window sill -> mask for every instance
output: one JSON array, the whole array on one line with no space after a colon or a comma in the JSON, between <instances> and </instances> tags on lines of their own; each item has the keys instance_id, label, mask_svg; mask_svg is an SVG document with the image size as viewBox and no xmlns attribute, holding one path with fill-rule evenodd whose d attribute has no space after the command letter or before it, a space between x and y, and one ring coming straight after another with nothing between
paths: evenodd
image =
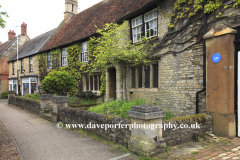
<instances>
[{"instance_id":1,"label":"window sill","mask_svg":"<svg viewBox=\"0 0 240 160\"><path fill-rule=\"evenodd\" d=\"M145 38L151 42L157 40L159 40L159 37L158 36L155 36L150 38ZM134 42L132 41L133 46L134 45L138 45L140 43L138 42Z\"/></svg>"},{"instance_id":2,"label":"window sill","mask_svg":"<svg viewBox=\"0 0 240 160\"><path fill-rule=\"evenodd\" d=\"M158 92L158 88L132 88L131 87L130 92L140 92L144 91L153 92Z\"/></svg>"}]
</instances>

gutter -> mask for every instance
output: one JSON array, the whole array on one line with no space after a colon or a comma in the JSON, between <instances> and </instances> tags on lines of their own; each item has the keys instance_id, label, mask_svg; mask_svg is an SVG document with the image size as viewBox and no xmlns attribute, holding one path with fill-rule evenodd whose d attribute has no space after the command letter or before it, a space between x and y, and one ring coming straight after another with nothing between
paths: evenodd
<instances>
[{"instance_id":1,"label":"gutter","mask_svg":"<svg viewBox=\"0 0 240 160\"><path fill-rule=\"evenodd\" d=\"M206 91L206 46L205 39L203 39L203 88L201 90L196 92L196 114L199 114L199 108L198 104L199 100L199 93L201 93L205 91ZM207 32L207 15L208 14L204 13L204 36ZM206 0L204 0L204 7L206 4Z\"/></svg>"}]
</instances>

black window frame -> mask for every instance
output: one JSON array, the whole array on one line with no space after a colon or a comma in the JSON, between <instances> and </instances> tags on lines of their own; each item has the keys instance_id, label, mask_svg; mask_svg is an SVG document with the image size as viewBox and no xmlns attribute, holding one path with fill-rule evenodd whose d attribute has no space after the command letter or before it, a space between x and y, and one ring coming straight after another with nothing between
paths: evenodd
<instances>
[{"instance_id":1,"label":"black window frame","mask_svg":"<svg viewBox=\"0 0 240 160\"><path fill-rule=\"evenodd\" d=\"M155 65L154 63L152 67L153 71L153 88L158 88L158 75L159 67L157 62Z\"/></svg>"},{"instance_id":2,"label":"black window frame","mask_svg":"<svg viewBox=\"0 0 240 160\"><path fill-rule=\"evenodd\" d=\"M144 66L145 74L145 81L144 85L145 83L145 88L150 88L150 79L151 81L150 72L150 66L148 65L146 66Z\"/></svg>"},{"instance_id":3,"label":"black window frame","mask_svg":"<svg viewBox=\"0 0 240 160\"><path fill-rule=\"evenodd\" d=\"M135 73L135 67L132 67L132 88L136 88L136 82L135 84L136 77L136 73L135 75L136 71Z\"/></svg>"},{"instance_id":4,"label":"black window frame","mask_svg":"<svg viewBox=\"0 0 240 160\"><path fill-rule=\"evenodd\" d=\"M12 62L12 75L15 75L15 68L14 63L16 62Z\"/></svg>"},{"instance_id":5,"label":"black window frame","mask_svg":"<svg viewBox=\"0 0 240 160\"><path fill-rule=\"evenodd\" d=\"M142 66L139 66L138 69L138 88L142 88L143 84L142 86Z\"/></svg>"},{"instance_id":6,"label":"black window frame","mask_svg":"<svg viewBox=\"0 0 240 160\"><path fill-rule=\"evenodd\" d=\"M24 73L24 63L22 62L24 62L22 58L21 61L21 73Z\"/></svg>"}]
</instances>

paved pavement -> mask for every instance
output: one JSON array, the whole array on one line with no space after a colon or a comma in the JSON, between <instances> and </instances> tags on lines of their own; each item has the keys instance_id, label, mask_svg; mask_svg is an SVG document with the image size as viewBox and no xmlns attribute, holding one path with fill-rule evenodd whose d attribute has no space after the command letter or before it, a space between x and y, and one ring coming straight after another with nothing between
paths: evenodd
<instances>
[{"instance_id":1,"label":"paved pavement","mask_svg":"<svg viewBox=\"0 0 240 160\"><path fill-rule=\"evenodd\" d=\"M64 129L59 129L52 123L48 121L38 117L37 115L24 111L19 108L7 104L7 100L0 100L0 121L4 124L15 140L22 156L24 160L80 160L106 160L126 154L120 151L109 151L109 145L105 144L101 142L82 135L81 136L75 132Z\"/></svg>"}]
</instances>

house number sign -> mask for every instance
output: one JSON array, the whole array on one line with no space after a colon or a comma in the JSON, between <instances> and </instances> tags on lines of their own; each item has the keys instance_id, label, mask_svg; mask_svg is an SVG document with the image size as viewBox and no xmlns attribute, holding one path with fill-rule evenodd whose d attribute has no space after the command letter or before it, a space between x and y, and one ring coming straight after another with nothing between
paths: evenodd
<instances>
[{"instance_id":1,"label":"house number sign","mask_svg":"<svg viewBox=\"0 0 240 160\"><path fill-rule=\"evenodd\" d=\"M214 53L212 57L212 61L215 63L216 63L220 62L221 58L221 55L218 53Z\"/></svg>"}]
</instances>

